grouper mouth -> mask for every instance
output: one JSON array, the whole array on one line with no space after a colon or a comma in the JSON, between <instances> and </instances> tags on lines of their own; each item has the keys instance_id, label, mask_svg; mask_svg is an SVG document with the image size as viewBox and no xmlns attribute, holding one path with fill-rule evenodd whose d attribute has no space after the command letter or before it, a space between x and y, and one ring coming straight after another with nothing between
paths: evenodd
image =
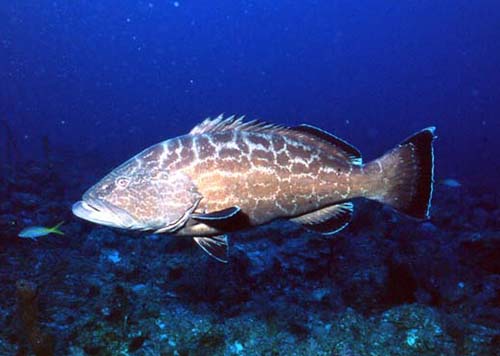
<instances>
[{"instance_id":1,"label":"grouper mouth","mask_svg":"<svg viewBox=\"0 0 500 356\"><path fill-rule=\"evenodd\" d=\"M72 209L73 214L82 219L95 223L112 227L127 229L135 229L139 228L136 220L128 213L124 210L108 202L96 199L84 199L73 204Z\"/></svg>"}]
</instances>

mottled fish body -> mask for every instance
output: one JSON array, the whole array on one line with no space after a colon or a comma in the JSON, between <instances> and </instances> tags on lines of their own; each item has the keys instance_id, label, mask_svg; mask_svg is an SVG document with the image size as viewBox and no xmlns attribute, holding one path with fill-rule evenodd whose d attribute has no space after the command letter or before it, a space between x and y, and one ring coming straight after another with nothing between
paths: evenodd
<instances>
[{"instance_id":1,"label":"mottled fish body","mask_svg":"<svg viewBox=\"0 0 500 356\"><path fill-rule=\"evenodd\" d=\"M363 165L360 152L348 143L320 129L307 125L292 128L252 121L244 122L242 118L220 118L208 119L192 129L189 134L165 141L148 148L118 167L85 193L81 202L75 203L73 210L76 215L93 222L122 228L165 232L181 236L192 236L203 249L219 260L226 261L227 245L226 232L267 223L276 219L288 219L323 234L331 235L345 227L351 219L353 209L352 198L363 197L386 203L407 214L419 218L428 217L433 181L433 163L432 142L434 138L434 128L427 128L411 137L375 161Z\"/></svg>"}]
</instances>

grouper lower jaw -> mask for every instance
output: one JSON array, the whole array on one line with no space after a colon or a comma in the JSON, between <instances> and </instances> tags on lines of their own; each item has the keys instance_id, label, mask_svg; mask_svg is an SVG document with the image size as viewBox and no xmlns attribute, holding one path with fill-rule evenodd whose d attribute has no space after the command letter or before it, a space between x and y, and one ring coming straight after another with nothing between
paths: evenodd
<instances>
[{"instance_id":1,"label":"grouper lower jaw","mask_svg":"<svg viewBox=\"0 0 500 356\"><path fill-rule=\"evenodd\" d=\"M132 217L125 211L109 204L97 201L87 202L83 200L73 204L72 209L73 214L82 219L98 224L117 228L128 229L136 229L140 228L134 218Z\"/></svg>"}]
</instances>

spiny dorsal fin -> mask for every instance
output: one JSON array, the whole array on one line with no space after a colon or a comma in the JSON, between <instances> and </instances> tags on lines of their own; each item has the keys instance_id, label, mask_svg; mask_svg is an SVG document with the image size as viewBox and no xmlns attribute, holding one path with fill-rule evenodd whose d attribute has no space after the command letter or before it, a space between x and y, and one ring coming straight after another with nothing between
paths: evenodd
<instances>
[{"instance_id":1,"label":"spiny dorsal fin","mask_svg":"<svg viewBox=\"0 0 500 356\"><path fill-rule=\"evenodd\" d=\"M253 120L244 122L244 116L237 117L233 115L225 118L222 114L213 119L209 118L206 119L191 130L189 134L194 135L212 132L218 132L230 130L236 130L254 132L267 132L271 131L276 132L283 132L289 130L287 127L275 124L271 124L257 120Z\"/></svg>"},{"instance_id":2,"label":"spiny dorsal fin","mask_svg":"<svg viewBox=\"0 0 500 356\"><path fill-rule=\"evenodd\" d=\"M326 131L308 124L302 124L298 126L291 129L296 131L313 136L334 145L345 153L350 160L352 164L357 165L362 165L362 157L360 151L355 147L345 141Z\"/></svg>"},{"instance_id":3,"label":"spiny dorsal fin","mask_svg":"<svg viewBox=\"0 0 500 356\"><path fill-rule=\"evenodd\" d=\"M353 204L349 202L333 205L313 212L296 217L290 220L300 224L307 228L325 235L332 235L338 232L347 226L351 220L353 212Z\"/></svg>"},{"instance_id":4,"label":"spiny dorsal fin","mask_svg":"<svg viewBox=\"0 0 500 356\"><path fill-rule=\"evenodd\" d=\"M217 236L203 237L194 237L195 242L207 253L212 257L221 262L226 263L228 262L228 242L227 235L215 235Z\"/></svg>"}]
</instances>

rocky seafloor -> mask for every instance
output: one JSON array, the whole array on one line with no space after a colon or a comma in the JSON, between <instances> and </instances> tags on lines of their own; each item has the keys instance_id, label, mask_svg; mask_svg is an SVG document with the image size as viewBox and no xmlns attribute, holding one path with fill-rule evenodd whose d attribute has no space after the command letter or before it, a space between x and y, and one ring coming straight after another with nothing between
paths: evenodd
<instances>
[{"instance_id":1,"label":"rocky seafloor","mask_svg":"<svg viewBox=\"0 0 500 356\"><path fill-rule=\"evenodd\" d=\"M224 265L210 258L190 240L161 235L127 233L80 221L71 215L70 207L92 180L74 172L42 168L32 164L17 172L15 178L0 177L0 351L0 355L336 355L500 355L500 210L498 193L466 185L454 188L436 184L431 219L424 222L414 221L378 204L359 200L352 225L333 238L325 239L290 223L279 222L230 235L230 262ZM61 220L67 221L62 228L66 236L51 235L35 241L16 237L21 228L31 225L53 225Z\"/></svg>"}]
</instances>

